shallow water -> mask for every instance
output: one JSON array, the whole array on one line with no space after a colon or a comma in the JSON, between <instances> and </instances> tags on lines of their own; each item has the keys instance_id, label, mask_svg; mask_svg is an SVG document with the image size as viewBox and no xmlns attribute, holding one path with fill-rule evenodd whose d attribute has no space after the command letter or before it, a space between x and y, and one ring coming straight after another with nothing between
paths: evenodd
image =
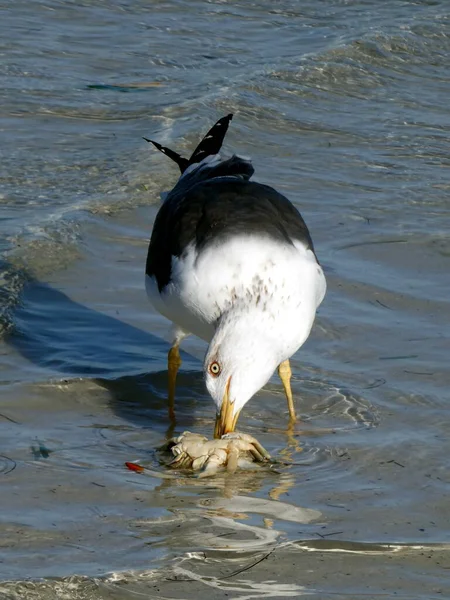
<instances>
[{"instance_id":1,"label":"shallow water","mask_svg":"<svg viewBox=\"0 0 450 600\"><path fill-rule=\"evenodd\" d=\"M0 348L0 598L264 598L441 598L450 596L448 363L450 328L449 283L450 231L448 150L450 73L450 15L446 3L401 1L245 2L42 1L31 3L19 1L5 5L0 25L1 217L2 285L0 289L3 335ZM257 179L282 190L303 211L330 285L310 339L292 361L296 402L303 420L289 433L281 384L275 377L245 408L239 428L254 435L282 462L275 467L200 480L166 469L159 446L174 433L166 420L166 359L169 324L150 310L142 283L146 249L161 190L171 188L177 171L140 139L144 134L187 153L216 118L235 112L225 148L253 157ZM186 339L178 388L176 431L193 430L211 436L215 411L202 382L203 343ZM126 470L123 464L134 459L150 466L143 476Z\"/></svg>"}]
</instances>

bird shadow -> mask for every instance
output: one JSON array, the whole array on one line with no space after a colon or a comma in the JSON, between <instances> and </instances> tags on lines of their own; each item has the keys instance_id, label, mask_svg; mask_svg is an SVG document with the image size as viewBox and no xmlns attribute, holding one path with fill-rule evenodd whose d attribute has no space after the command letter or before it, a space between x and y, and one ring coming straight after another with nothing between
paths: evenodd
<instances>
[{"instance_id":1,"label":"bird shadow","mask_svg":"<svg viewBox=\"0 0 450 600\"><path fill-rule=\"evenodd\" d=\"M205 390L200 361L185 352L180 353L184 364L177 378L176 423L171 423L168 417L167 386L167 355L170 345L155 335L75 301L63 292L46 283L29 278L20 296L20 302L12 312L12 325L4 341L22 356L29 365L38 370L46 381L56 378L60 380L87 379L107 390L109 407L115 415L138 428L154 430L167 439L177 431L201 429L210 430L214 419L214 406ZM239 473L230 478L220 477L215 485L229 499L238 493L253 493L261 488L268 473L267 469ZM188 478L185 483L203 488L211 485L208 481ZM177 487L183 479L177 478L164 483L163 487ZM275 471L270 477L277 479ZM277 484L272 491L279 489Z\"/></svg>"},{"instance_id":2,"label":"bird shadow","mask_svg":"<svg viewBox=\"0 0 450 600\"><path fill-rule=\"evenodd\" d=\"M89 379L108 390L110 407L115 414L136 426L163 429L168 428L168 436L173 429L192 427L197 421L196 414L212 413L209 418L213 419L213 408L206 395L199 361L187 353L182 353L183 366L177 381L177 423L169 423L167 397L167 355L170 345L160 338L134 326L74 301L63 292L45 283L31 279L24 288L18 305L12 315L13 326L4 340L30 363L44 372L47 379L54 377L65 379L80 378Z\"/></svg>"}]
</instances>

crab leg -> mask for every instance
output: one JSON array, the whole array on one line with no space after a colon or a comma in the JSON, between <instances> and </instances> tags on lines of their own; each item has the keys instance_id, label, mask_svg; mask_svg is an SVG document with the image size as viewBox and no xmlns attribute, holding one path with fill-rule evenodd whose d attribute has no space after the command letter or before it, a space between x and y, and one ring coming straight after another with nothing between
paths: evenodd
<instances>
[{"instance_id":1,"label":"crab leg","mask_svg":"<svg viewBox=\"0 0 450 600\"><path fill-rule=\"evenodd\" d=\"M236 472L238 466L239 454L239 447L232 442L231 441L229 453L228 451L227 471L230 475Z\"/></svg>"}]
</instances>

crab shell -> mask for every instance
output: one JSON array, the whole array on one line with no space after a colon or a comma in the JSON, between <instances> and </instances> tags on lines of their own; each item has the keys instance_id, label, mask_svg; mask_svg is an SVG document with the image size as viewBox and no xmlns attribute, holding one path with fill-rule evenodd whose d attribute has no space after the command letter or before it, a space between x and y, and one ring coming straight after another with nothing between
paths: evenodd
<instances>
[{"instance_id":1,"label":"crab shell","mask_svg":"<svg viewBox=\"0 0 450 600\"><path fill-rule=\"evenodd\" d=\"M236 432L224 435L221 439L209 440L204 436L186 431L181 435L170 440L172 454L176 457L169 465L176 468L191 468L198 473L199 478L212 475L225 466L228 473L235 473L240 460L247 464L253 462L264 462L271 457L257 440L249 435Z\"/></svg>"}]
</instances>

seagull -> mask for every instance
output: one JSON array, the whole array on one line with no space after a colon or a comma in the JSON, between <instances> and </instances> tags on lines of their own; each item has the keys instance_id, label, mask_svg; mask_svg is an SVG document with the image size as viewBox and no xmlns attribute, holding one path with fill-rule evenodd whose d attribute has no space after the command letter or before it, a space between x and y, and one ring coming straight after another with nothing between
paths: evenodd
<instances>
[{"instance_id":1,"label":"seagull","mask_svg":"<svg viewBox=\"0 0 450 600\"><path fill-rule=\"evenodd\" d=\"M319 306L326 292L326 279L316 255L309 231L299 211L287 198L271 187L251 180L254 170L250 160L235 154L226 160L219 153L233 115L229 114L216 122L188 159L152 140L144 138L178 165L181 175L175 186L165 197L155 219L148 250L145 279L148 298L156 310L173 323L173 343L168 354L168 398L170 419L175 420L174 406L176 378L181 362L178 345L187 335L194 334L208 343L203 369L206 386L216 406L215 439L234 431L241 411L246 404L268 381L277 369L284 388L291 424L296 420L291 384L290 359L308 338Z\"/></svg>"}]
</instances>

